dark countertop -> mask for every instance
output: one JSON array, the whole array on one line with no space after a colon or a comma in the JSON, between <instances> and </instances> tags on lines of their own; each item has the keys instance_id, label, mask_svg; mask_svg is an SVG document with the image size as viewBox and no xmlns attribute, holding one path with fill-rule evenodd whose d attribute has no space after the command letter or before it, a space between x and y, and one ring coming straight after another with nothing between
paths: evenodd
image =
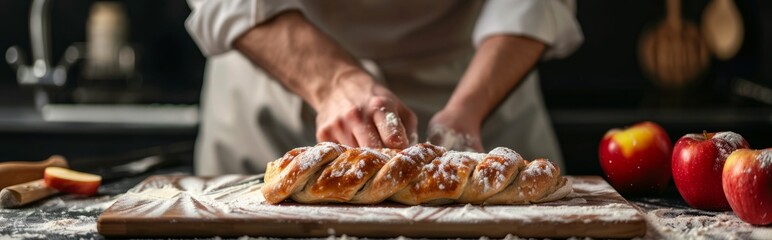
<instances>
[{"instance_id":1,"label":"dark countertop","mask_svg":"<svg viewBox=\"0 0 772 240\"><path fill-rule=\"evenodd\" d=\"M197 129L197 125L176 124L178 125L164 124L121 123L93 122L51 122L44 120L41 112L32 107L17 106L19 107L0 107L0 132L5 133L23 133L27 134L34 133L57 134L115 134L134 135L151 133L157 135L192 135L196 133Z\"/></svg>"},{"instance_id":2,"label":"dark countertop","mask_svg":"<svg viewBox=\"0 0 772 240\"><path fill-rule=\"evenodd\" d=\"M101 187L97 196L89 197L81 197L69 195L59 195L37 203L18 209L0 209L0 239L12 238L35 239L104 239L96 231L96 218L122 194L149 176L161 174L191 174L192 170L189 165L180 164L169 166L138 175L121 178L106 183ZM652 198L630 198L629 200L641 209L647 220L648 227L647 234L643 239L772 239L772 226L762 227L753 226L740 220L731 212L715 212L698 210L688 207L673 189L669 189L662 197Z\"/></svg>"},{"instance_id":3,"label":"dark countertop","mask_svg":"<svg viewBox=\"0 0 772 240\"><path fill-rule=\"evenodd\" d=\"M759 227L751 225L742 221L731 211L721 212L707 211L695 209L690 207L679 197L666 197L662 198L635 198L627 200L633 203L641 209L645 215L648 226L647 233L644 239L772 239L772 226Z\"/></svg>"},{"instance_id":4,"label":"dark countertop","mask_svg":"<svg viewBox=\"0 0 772 240\"><path fill-rule=\"evenodd\" d=\"M81 197L70 195L58 195L40 202L17 209L0 209L0 239L105 239L97 233L96 222L98 216L122 194L151 175L164 174L192 174L192 169L188 166L176 166L161 169L135 176L128 177L104 184L100 187L98 195L90 197Z\"/></svg>"},{"instance_id":5,"label":"dark countertop","mask_svg":"<svg viewBox=\"0 0 772 240\"><path fill-rule=\"evenodd\" d=\"M51 155L56 154L66 156L70 160L79 160L85 158L96 158L108 162L112 160L114 156L143 149L148 149L177 144L183 142L191 143L195 140L198 130L198 126L194 124L155 124L144 122L58 122L46 121L37 109L30 107L22 107L0 106L0 153L0 162L44 159ZM72 164L80 161L71 161Z\"/></svg>"}]
</instances>

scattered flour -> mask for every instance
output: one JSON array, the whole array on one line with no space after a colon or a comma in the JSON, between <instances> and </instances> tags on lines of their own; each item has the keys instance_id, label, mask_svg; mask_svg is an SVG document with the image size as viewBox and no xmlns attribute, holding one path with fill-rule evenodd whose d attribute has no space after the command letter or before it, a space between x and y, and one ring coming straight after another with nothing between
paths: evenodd
<instances>
[{"instance_id":1,"label":"scattered flour","mask_svg":"<svg viewBox=\"0 0 772 240\"><path fill-rule=\"evenodd\" d=\"M47 236L45 234L31 233L26 233L16 232L18 233L13 233L6 235L0 235L0 240L9 240L28 239L46 239Z\"/></svg>"},{"instance_id":2,"label":"scattered flour","mask_svg":"<svg viewBox=\"0 0 772 240\"><path fill-rule=\"evenodd\" d=\"M740 135L734 132L728 131L724 132L721 132L717 133L712 137L714 138L721 139L728 144L733 148L736 149L746 145L745 142L744 138Z\"/></svg>"},{"instance_id":3,"label":"scattered flour","mask_svg":"<svg viewBox=\"0 0 772 240\"><path fill-rule=\"evenodd\" d=\"M714 146L718 149L719 153L714 161L713 169L719 171L723 168L726 159L735 149L748 147L747 143L739 134L732 132L726 131L728 132L722 132L716 133L713 137L713 139L719 139L718 141L714 141Z\"/></svg>"},{"instance_id":4,"label":"scattered flour","mask_svg":"<svg viewBox=\"0 0 772 240\"><path fill-rule=\"evenodd\" d=\"M398 128L399 124L399 117L393 112L387 112L385 116L385 122L390 129L394 129Z\"/></svg>"},{"instance_id":5,"label":"scattered flour","mask_svg":"<svg viewBox=\"0 0 772 240\"><path fill-rule=\"evenodd\" d=\"M394 144L399 145L404 144L406 140L409 142L412 141L412 136L408 136L408 139L404 139L400 134L400 130L405 128L400 128L400 118L393 112L385 112L384 121L385 127L387 130L393 137L392 139ZM386 111L383 108L379 111ZM416 142L417 140L417 134L416 136Z\"/></svg>"},{"instance_id":6,"label":"scattered flour","mask_svg":"<svg viewBox=\"0 0 772 240\"><path fill-rule=\"evenodd\" d=\"M9 234L9 239L30 238L46 238L48 234L54 234L70 238L92 233L96 233L96 218L92 216L80 216L78 217L61 219L39 223L29 223L25 226L21 227L18 232Z\"/></svg>"},{"instance_id":7,"label":"scattered flour","mask_svg":"<svg viewBox=\"0 0 772 240\"><path fill-rule=\"evenodd\" d=\"M664 208L650 211L645 215L651 226L651 229L662 235L672 239L750 239L755 229L750 225L743 222L730 212L720 213L710 213L709 215L695 214L696 211L688 209L676 209ZM772 234L765 237L769 239Z\"/></svg>"},{"instance_id":8,"label":"scattered flour","mask_svg":"<svg viewBox=\"0 0 772 240\"><path fill-rule=\"evenodd\" d=\"M57 195L38 204L16 209L0 209L0 239L61 239L96 238L96 220L97 216L116 201L122 195L114 196L104 195L87 197L72 195Z\"/></svg>"},{"instance_id":9,"label":"scattered flour","mask_svg":"<svg viewBox=\"0 0 772 240\"><path fill-rule=\"evenodd\" d=\"M60 234L71 235L73 236L77 234L96 232L96 217L81 216L77 218L62 219L46 222L42 224L38 225L38 231L44 231L55 232Z\"/></svg>"},{"instance_id":10,"label":"scattered flour","mask_svg":"<svg viewBox=\"0 0 772 240\"><path fill-rule=\"evenodd\" d=\"M763 149L765 150L761 150L761 151L757 157L757 159L760 163L760 166L762 169L772 165L772 149Z\"/></svg>"},{"instance_id":11,"label":"scattered flour","mask_svg":"<svg viewBox=\"0 0 772 240\"><path fill-rule=\"evenodd\" d=\"M161 208L158 211L178 217L209 217L212 213L227 214L236 218L261 216L269 218L282 217L301 217L317 221L345 221L368 223L382 223L412 221L433 221L455 223L513 221L530 222L542 220L563 223L598 221L625 222L643 217L636 209L626 204L606 202L603 194L614 194L609 184L593 184L581 181L574 181L574 193L566 199L544 204L531 205L497 206L462 205L436 206L369 205L363 206L331 205L304 205L287 203L279 205L266 204L255 178L239 176L223 176L205 182L181 178L176 185L164 182L140 188L132 189L113 204L113 210L125 210L128 216L143 215L141 211L131 211L132 205L150 205L139 209ZM742 222L729 212L706 216L694 216L692 210L655 209L645 215L651 229L670 239L762 239L770 237L770 232ZM14 234L2 235L0 239L37 238L46 238L44 231L59 231L66 236L73 238L85 233L94 233L96 229L95 216L77 216L71 218L28 224ZM109 197L100 198L101 203L93 205L92 209L103 209L116 199ZM327 229L331 239L359 239L354 237L332 235L339 234L335 229ZM51 206L61 206L66 211L69 207L52 200ZM238 239L253 239L268 240L268 238L256 238L242 237ZM505 239L521 239L509 234ZM155 204L151 202L170 202L173 204ZM0 215L0 222L8 221ZM166 187L172 185L177 190ZM590 204L581 207L577 204ZM195 207L189 203L200 204ZM398 237L403 240L408 238Z\"/></svg>"},{"instance_id":12,"label":"scattered flour","mask_svg":"<svg viewBox=\"0 0 772 240\"><path fill-rule=\"evenodd\" d=\"M205 182L202 192L188 191L188 187L195 189L201 187L191 181L177 181L191 183L192 186L176 185L178 192L174 192L158 185L153 188L132 189L113 205L112 210L120 211L130 216L147 215L152 212L162 213L166 216L189 217L206 217L223 214L237 218L258 216L267 218L290 217L300 217L314 221L340 221L344 218L346 222L381 223L412 221L433 221L454 223L514 221L527 222L539 220L567 223L585 220L577 216L587 216L598 221L614 221L623 222L642 218L636 209L627 204L615 203L587 206L576 206L587 201L583 197L563 200L544 205L484 206L467 204L462 206L406 206L389 204L360 206L352 205L308 205L288 203L277 205L267 204L253 178L241 178L233 178L229 181L221 181L220 188L208 188L209 183ZM446 157L443 162L459 164L467 157ZM169 192L165 196L174 196L170 200L151 196L153 191ZM198 207L193 207L189 202L196 202ZM611 186L606 186L600 190L606 190ZM455 208L461 208L454 211L449 211Z\"/></svg>"},{"instance_id":13,"label":"scattered flour","mask_svg":"<svg viewBox=\"0 0 772 240\"><path fill-rule=\"evenodd\" d=\"M453 129L446 127L438 125L432 125L429 129L429 139L432 143L437 145L442 146L450 150L466 151L471 152L475 152L475 150L471 147L480 142L480 139L476 138L469 134L460 133Z\"/></svg>"},{"instance_id":14,"label":"scattered flour","mask_svg":"<svg viewBox=\"0 0 772 240\"><path fill-rule=\"evenodd\" d=\"M254 200L256 195L261 196L260 200L265 201L259 191L259 187L256 183L258 177L243 177L235 175L226 175L206 181L193 177L183 177L177 181L177 184L165 184L161 183L150 185L150 187L132 189L112 205L112 210L124 214L136 214L154 217L165 215L184 217L213 217L219 214L226 214L233 211L230 202L242 202L242 198Z\"/></svg>"},{"instance_id":15,"label":"scattered flour","mask_svg":"<svg viewBox=\"0 0 772 240\"><path fill-rule=\"evenodd\" d=\"M610 195L618 195L618 193L608 184L604 182L603 184L591 184L586 182L580 181L572 181L573 192L566 197L606 197Z\"/></svg>"}]
</instances>

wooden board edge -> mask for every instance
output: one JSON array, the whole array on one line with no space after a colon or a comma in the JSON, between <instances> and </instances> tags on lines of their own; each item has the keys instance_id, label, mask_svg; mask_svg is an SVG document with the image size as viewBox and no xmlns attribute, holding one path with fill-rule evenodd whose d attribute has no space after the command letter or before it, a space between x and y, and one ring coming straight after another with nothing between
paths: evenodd
<instances>
[{"instance_id":1,"label":"wooden board edge","mask_svg":"<svg viewBox=\"0 0 772 240\"><path fill-rule=\"evenodd\" d=\"M577 237L606 238L623 238L642 237L646 232L646 222L642 219L616 223L611 226L603 222L580 222L544 224L542 223L511 225L504 223L493 224L489 222L474 224L462 224L427 222L397 223L323 223L312 221L287 223L265 222L258 223L243 221L221 220L207 222L179 220L170 220L122 219L101 219L97 224L98 232L105 237L211 237L215 236L226 237L252 236L269 237L324 237L345 235L361 237L384 238L401 236L408 237L437 238L477 238L481 237L502 238L510 234L520 237L560 238ZM140 221L147 224L131 226L132 221ZM577 231L584 232L582 235L572 234ZM480 235L481 231L487 235Z\"/></svg>"},{"instance_id":2,"label":"wooden board edge","mask_svg":"<svg viewBox=\"0 0 772 240\"><path fill-rule=\"evenodd\" d=\"M345 224L337 223L323 223L315 222L291 224L283 223L259 223L243 221L222 221L188 222L188 226L177 223L187 222L183 219L156 219L152 220L144 219L138 219L114 218L105 216L104 212L97 218L97 232L106 237L206 237L219 236L224 237L255 236L278 237L325 237L345 234L350 236L365 237L395 237L399 236L414 237L435 237L439 238L458 237L480 237L482 236L465 234L459 226L469 226L468 223L461 224L443 223L409 223L401 224L387 223L369 224L365 226L360 223ZM645 235L647 225L646 220L638 207L628 201L617 192L616 194L627 205L635 209L638 213L634 219L620 223L615 223L613 228L599 222L581 223L532 224L518 229L508 229L504 226L487 223L474 225L476 232L484 232L489 233L489 237L504 237L510 233L517 232L519 237L565 238L571 237L614 238L624 238L641 237ZM586 231L584 236L571 235L561 230L571 224L579 226ZM154 175L143 180L138 186L155 178L180 177L180 175ZM136 221L151 223L152 227L133 227L128 224ZM566 176L579 179L583 178L603 181L608 184L601 176ZM392 233L395 227L401 227L404 234L396 235ZM543 232L546 225L549 231L547 235L542 232L532 232L540 228ZM425 234L427 228L435 231L429 235ZM423 233L418 236L414 233Z\"/></svg>"}]
</instances>

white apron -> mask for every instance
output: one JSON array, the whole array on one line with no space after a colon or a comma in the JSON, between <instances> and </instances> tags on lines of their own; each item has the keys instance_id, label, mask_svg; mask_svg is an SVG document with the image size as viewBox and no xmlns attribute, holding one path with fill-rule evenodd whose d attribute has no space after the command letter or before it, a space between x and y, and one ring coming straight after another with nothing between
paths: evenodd
<instances>
[{"instance_id":1,"label":"white apron","mask_svg":"<svg viewBox=\"0 0 772 240\"><path fill-rule=\"evenodd\" d=\"M261 69L251 64L244 56L228 47L239 24L230 23L231 28L215 25L233 21L232 17L247 14L254 25L287 8L300 9L309 20L330 35L356 57L361 58L366 67L379 81L390 89L418 115L419 140L426 141L426 126L431 117L445 105L474 53L474 47L486 36L497 33L522 34L544 41L549 47L545 56L562 57L573 51L581 41L581 34L573 18L546 16L558 25L546 30L543 24L544 13L534 14L534 8L556 15L564 14L565 9L556 9L562 2L546 0L508 0L504 4L527 3L525 9L510 9L502 14L499 1L477 1L467 2L445 1L434 2L410 1L401 2L397 8L387 8L384 1L356 1L365 5L336 7L336 13L328 17L332 1L283 1L271 7L268 1L246 2L259 9L243 13L243 7L226 7L236 1L196 3L191 3L194 11L186 24L202 50L209 58L206 69L202 103L203 116L195 153L196 175L214 175L230 173L256 173L264 171L266 164L294 147L315 145L315 112L298 97L284 88ZM499 146L506 146L516 150L527 159L545 157L562 165L562 155L542 99L537 72L533 71L521 81L517 89L508 96L485 122L481 131L482 141L486 150ZM538 22L536 30L526 31L529 27L517 26L506 29L491 23L500 18L507 19L519 14L515 19L519 23ZM219 4L215 13L206 5ZM358 23L350 26L345 21ZM567 35L572 41L564 42Z\"/></svg>"}]
</instances>

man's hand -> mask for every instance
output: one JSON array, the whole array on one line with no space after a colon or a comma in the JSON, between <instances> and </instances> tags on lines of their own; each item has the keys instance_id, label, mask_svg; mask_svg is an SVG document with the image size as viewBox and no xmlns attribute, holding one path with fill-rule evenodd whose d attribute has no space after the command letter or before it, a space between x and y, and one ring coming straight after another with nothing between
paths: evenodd
<instances>
[{"instance_id":1,"label":"man's hand","mask_svg":"<svg viewBox=\"0 0 772 240\"><path fill-rule=\"evenodd\" d=\"M428 141L434 144L442 146L452 150L481 152L484 151L480 136L481 118L467 114L461 109L444 109L435 114L429 123L428 134Z\"/></svg>"},{"instance_id":2,"label":"man's hand","mask_svg":"<svg viewBox=\"0 0 772 240\"><path fill-rule=\"evenodd\" d=\"M334 82L334 87L328 96L321 101L317 117L317 140L322 141L331 141L353 146L380 148L384 147L401 149L417 142L416 126L417 122L415 114L409 109L392 93L387 89L374 82L369 75L359 73L343 74L340 79Z\"/></svg>"},{"instance_id":3,"label":"man's hand","mask_svg":"<svg viewBox=\"0 0 772 240\"><path fill-rule=\"evenodd\" d=\"M378 84L362 68L354 58L335 42L306 20L300 12L290 11L281 14L269 21L256 26L234 41L234 47L242 53L254 63L264 69L315 109L317 113L317 140L336 142L353 146L403 148L411 144L411 138L416 138L416 115L401 103L393 93Z\"/></svg>"},{"instance_id":4,"label":"man's hand","mask_svg":"<svg viewBox=\"0 0 772 240\"><path fill-rule=\"evenodd\" d=\"M526 37L503 35L497 35L486 38L478 48L468 68L445 107L431 119L428 129L430 142L456 150L469 150L482 151L483 149L480 139L480 128L485 119L531 70L541 56L545 48L543 43Z\"/></svg>"}]
</instances>

